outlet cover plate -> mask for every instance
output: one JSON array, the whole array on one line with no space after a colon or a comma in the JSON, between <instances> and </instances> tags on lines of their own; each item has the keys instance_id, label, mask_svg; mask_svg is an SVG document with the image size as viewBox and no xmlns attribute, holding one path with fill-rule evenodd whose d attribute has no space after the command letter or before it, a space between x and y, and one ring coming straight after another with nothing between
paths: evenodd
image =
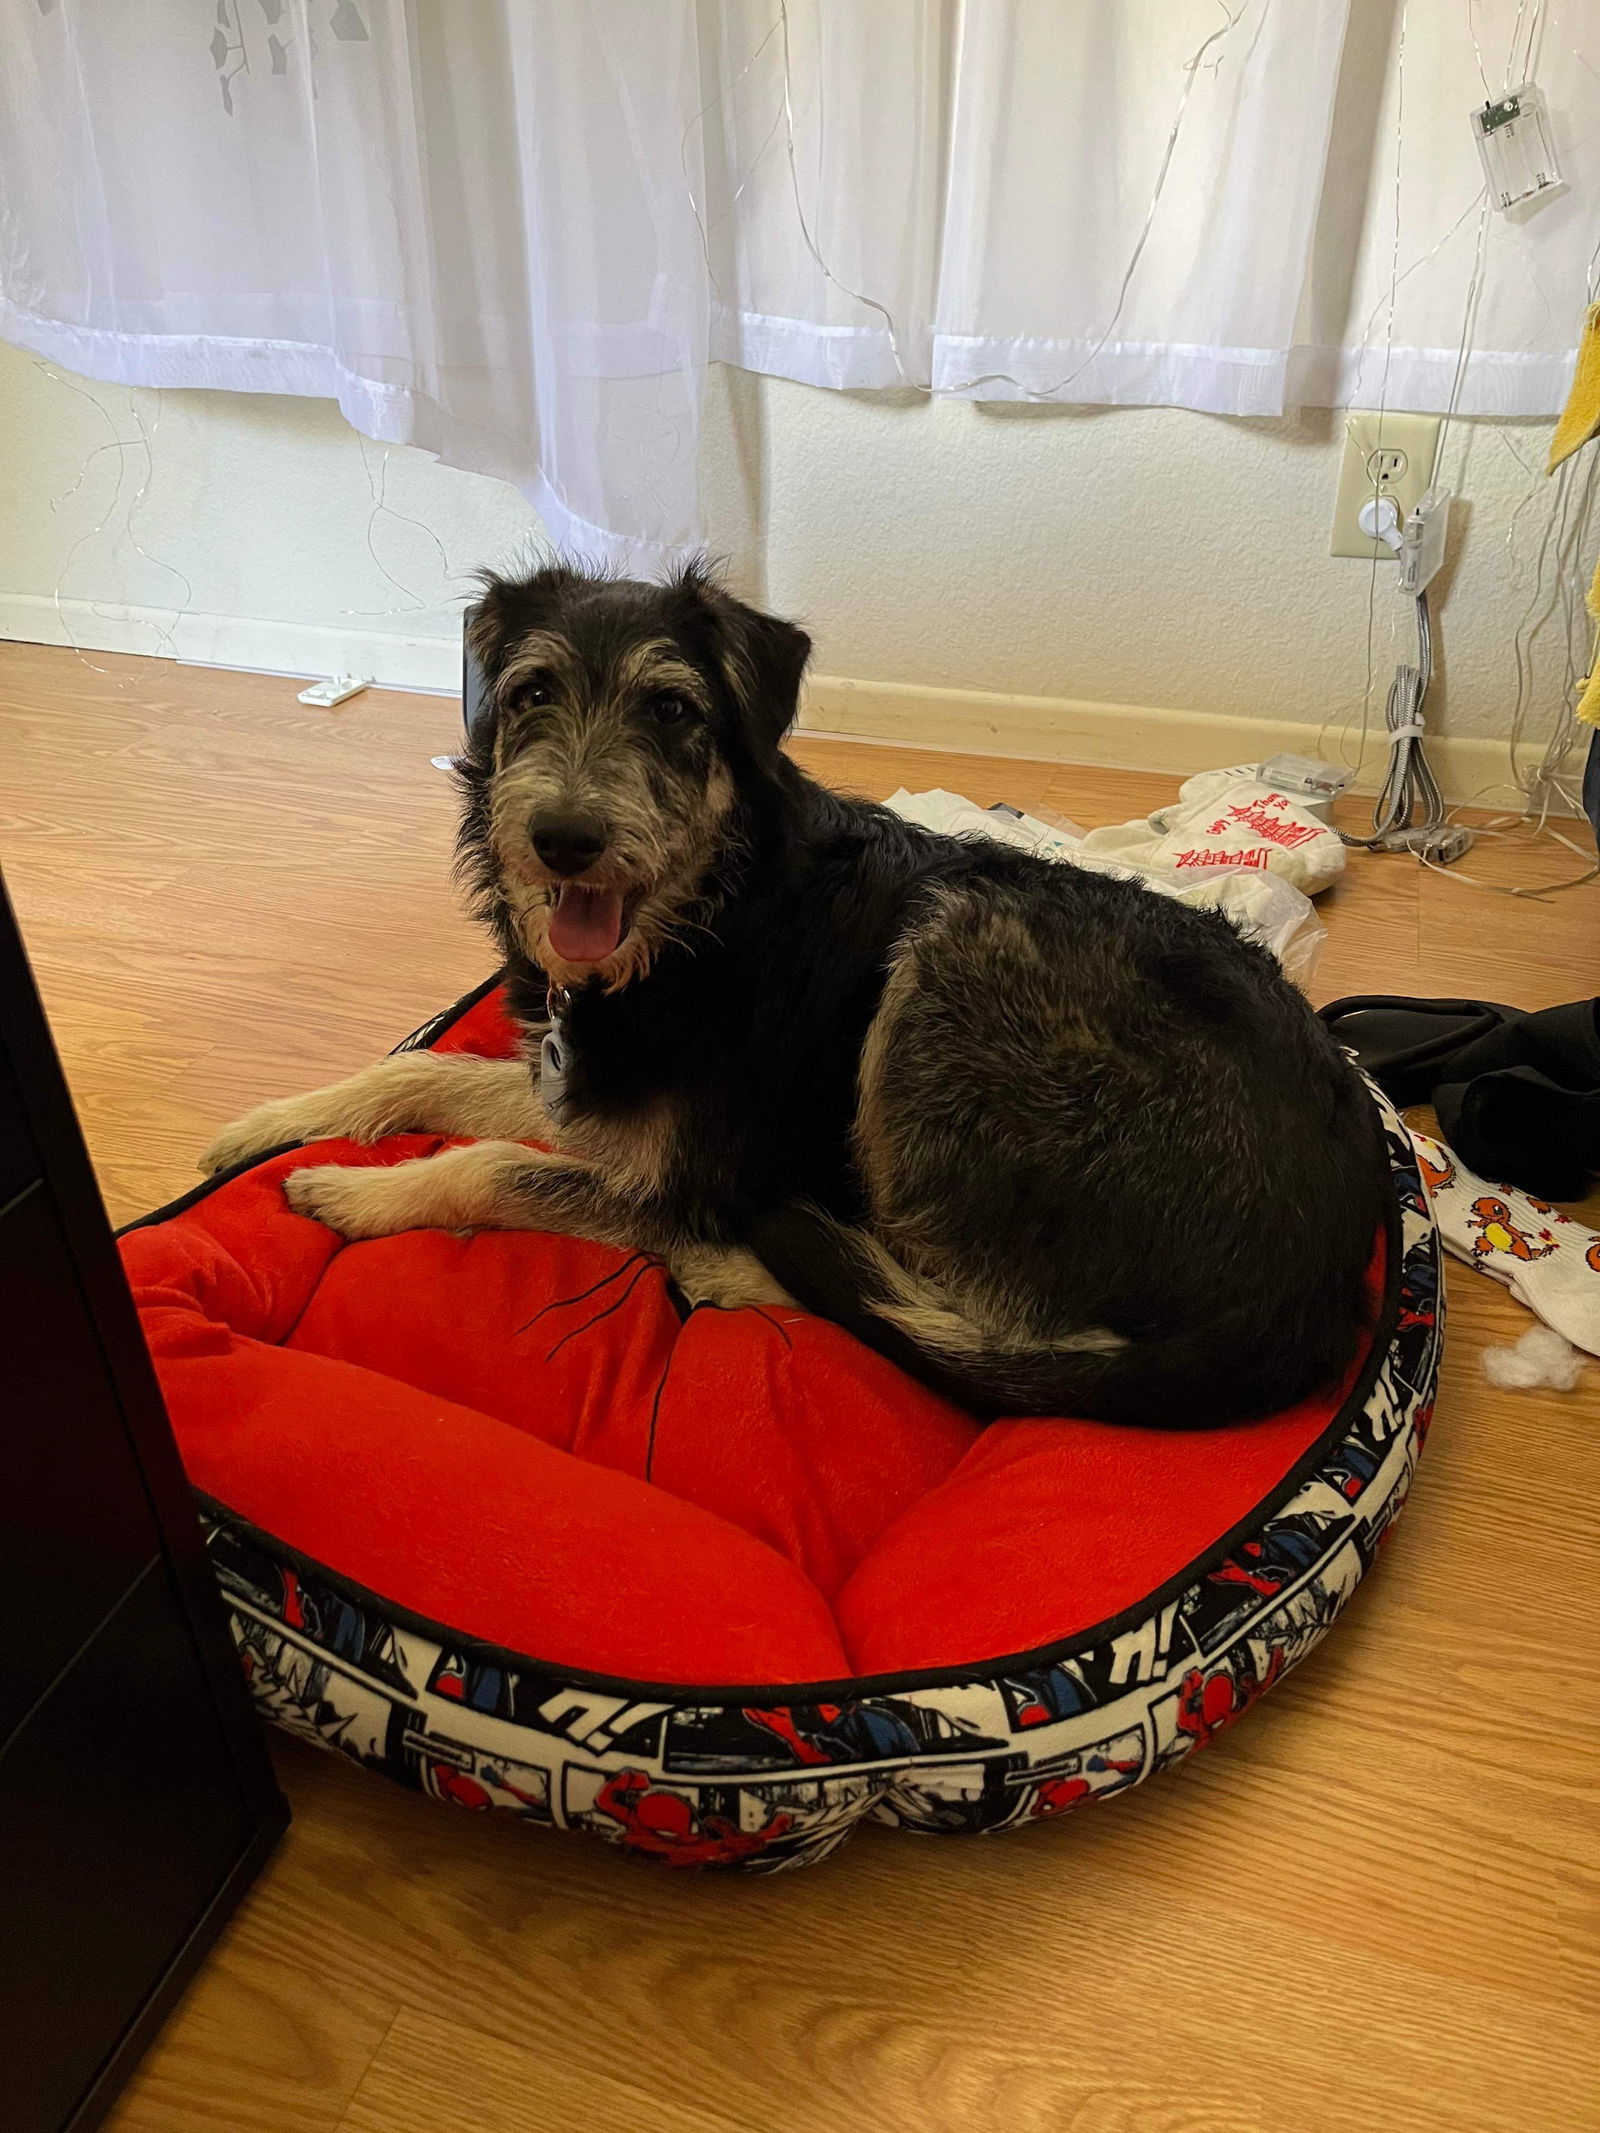
<instances>
[{"instance_id":1,"label":"outlet cover plate","mask_svg":"<svg viewBox=\"0 0 1600 2133\"><path fill-rule=\"evenodd\" d=\"M1391 495L1400 510L1402 527L1433 479L1441 421L1437 415L1351 411L1345 417L1345 438L1330 548L1331 555L1364 559L1395 560L1391 549L1361 533L1358 520L1361 507L1379 494Z\"/></svg>"}]
</instances>

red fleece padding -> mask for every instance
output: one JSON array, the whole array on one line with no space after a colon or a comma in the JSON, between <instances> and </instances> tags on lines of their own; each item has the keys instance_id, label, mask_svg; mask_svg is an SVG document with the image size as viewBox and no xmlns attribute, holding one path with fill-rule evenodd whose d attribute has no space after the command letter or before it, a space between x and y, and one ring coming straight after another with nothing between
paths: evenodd
<instances>
[{"instance_id":1,"label":"red fleece padding","mask_svg":"<svg viewBox=\"0 0 1600 2133\"><path fill-rule=\"evenodd\" d=\"M1340 1399L1314 1401L1268 1423L1186 1435L1051 1420L1002 1422L983 1431L828 1324L792 1310L675 1312L660 1268L621 1251L543 1234L418 1232L348 1247L284 1201L281 1178L307 1162L389 1163L431 1153L442 1141L413 1135L365 1149L337 1141L275 1159L216 1190L184 1213L123 1239L124 1256L191 1481L263 1531L413 1613L551 1663L643 1682L713 1685L799 1682L975 1663L1067 1638L1148 1595L1247 1517L1326 1428ZM493 993L455 1024L438 1048L507 1054L516 1040Z\"/></svg>"}]
</instances>

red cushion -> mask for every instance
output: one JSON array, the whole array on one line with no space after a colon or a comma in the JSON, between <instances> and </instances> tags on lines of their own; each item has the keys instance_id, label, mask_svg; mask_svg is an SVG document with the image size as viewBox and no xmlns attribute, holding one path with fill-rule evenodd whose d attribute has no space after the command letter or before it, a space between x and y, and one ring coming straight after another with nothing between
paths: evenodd
<instances>
[{"instance_id":1,"label":"red cushion","mask_svg":"<svg viewBox=\"0 0 1600 2133\"><path fill-rule=\"evenodd\" d=\"M657 1265L621 1251L540 1233L421 1231L352 1246L287 1207L280 1180L307 1161L398 1162L444 1144L413 1135L366 1149L335 1141L265 1163L123 1242L124 1257L192 1483L247 1522L406 1610L539 1660L643 1683L711 1686L808 1682L954 1666L1033 1649L1091 1627L1164 1584L1251 1513L1330 1426L1344 1391L1267 1422L1190 1435L1071 1421L1002 1421L983 1431L830 1325L793 1310L696 1311L682 1323ZM437 1048L508 1054L514 1035L492 993L448 1030Z\"/></svg>"}]
</instances>

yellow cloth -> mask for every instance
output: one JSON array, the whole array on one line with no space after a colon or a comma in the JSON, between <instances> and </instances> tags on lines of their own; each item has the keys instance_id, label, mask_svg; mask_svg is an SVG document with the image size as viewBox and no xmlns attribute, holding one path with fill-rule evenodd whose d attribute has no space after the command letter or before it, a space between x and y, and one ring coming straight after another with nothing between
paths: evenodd
<instances>
[{"instance_id":1,"label":"yellow cloth","mask_svg":"<svg viewBox=\"0 0 1600 2133\"><path fill-rule=\"evenodd\" d=\"M1551 442L1547 471L1551 473L1567 458L1600 432L1600 303L1590 306L1579 344L1573 380L1566 405Z\"/></svg>"},{"instance_id":2,"label":"yellow cloth","mask_svg":"<svg viewBox=\"0 0 1600 2133\"><path fill-rule=\"evenodd\" d=\"M1577 705L1576 717L1581 721L1600 728L1600 563L1597 563L1595 575L1588 597L1588 607L1597 624L1591 659L1590 672Z\"/></svg>"}]
</instances>

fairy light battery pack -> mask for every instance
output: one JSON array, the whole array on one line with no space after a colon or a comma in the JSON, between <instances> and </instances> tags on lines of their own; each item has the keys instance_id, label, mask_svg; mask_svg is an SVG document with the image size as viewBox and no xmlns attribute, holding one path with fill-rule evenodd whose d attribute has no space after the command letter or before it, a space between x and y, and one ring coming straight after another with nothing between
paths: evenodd
<instances>
[{"instance_id":1,"label":"fairy light battery pack","mask_svg":"<svg viewBox=\"0 0 1600 2133\"><path fill-rule=\"evenodd\" d=\"M1535 83L1526 82L1474 110L1470 116L1492 206L1501 212L1536 197L1564 189L1543 94Z\"/></svg>"}]
</instances>

